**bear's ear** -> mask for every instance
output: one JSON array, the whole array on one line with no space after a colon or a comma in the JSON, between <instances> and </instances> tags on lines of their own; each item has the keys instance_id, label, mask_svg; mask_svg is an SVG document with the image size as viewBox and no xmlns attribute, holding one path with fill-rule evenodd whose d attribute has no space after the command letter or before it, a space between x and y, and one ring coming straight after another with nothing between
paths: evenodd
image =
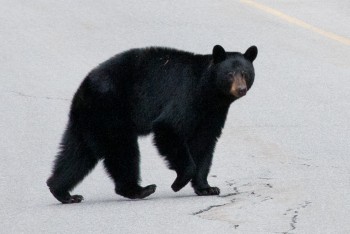
<instances>
[{"instance_id":1,"label":"bear's ear","mask_svg":"<svg viewBox=\"0 0 350 234\"><path fill-rule=\"evenodd\" d=\"M218 64L217 63L221 62L226 59L226 53L223 47L219 45L215 45L213 48L213 60L214 64Z\"/></svg>"},{"instance_id":2,"label":"bear's ear","mask_svg":"<svg viewBox=\"0 0 350 234\"><path fill-rule=\"evenodd\" d=\"M258 52L258 51L257 47L253 45L254 46L249 47L245 53L244 52L244 57L251 62L252 62L256 59Z\"/></svg>"}]
</instances>

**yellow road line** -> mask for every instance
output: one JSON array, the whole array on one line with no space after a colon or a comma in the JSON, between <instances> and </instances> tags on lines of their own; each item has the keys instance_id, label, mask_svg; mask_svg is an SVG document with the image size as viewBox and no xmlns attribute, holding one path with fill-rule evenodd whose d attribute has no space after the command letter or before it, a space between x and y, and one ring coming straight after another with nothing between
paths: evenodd
<instances>
[{"instance_id":1,"label":"yellow road line","mask_svg":"<svg viewBox=\"0 0 350 234\"><path fill-rule=\"evenodd\" d=\"M251 0L241 0L239 1L243 3L272 15L276 16L283 20L288 22L316 33L328 38L336 41L346 45L350 45L350 39L346 37L341 36L331 32L328 32L319 28L309 24L303 21L285 14L284 13L265 5L256 2Z\"/></svg>"}]
</instances>

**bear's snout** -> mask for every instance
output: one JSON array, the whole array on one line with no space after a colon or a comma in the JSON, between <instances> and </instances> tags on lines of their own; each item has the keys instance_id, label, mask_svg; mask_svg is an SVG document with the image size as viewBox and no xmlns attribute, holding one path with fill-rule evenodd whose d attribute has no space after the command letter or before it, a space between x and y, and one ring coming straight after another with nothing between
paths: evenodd
<instances>
[{"instance_id":1,"label":"bear's snout","mask_svg":"<svg viewBox=\"0 0 350 234\"><path fill-rule=\"evenodd\" d=\"M246 87L242 87L238 89L238 93L240 97L241 95L241 97L246 95L247 91L247 88Z\"/></svg>"},{"instance_id":2,"label":"bear's snout","mask_svg":"<svg viewBox=\"0 0 350 234\"><path fill-rule=\"evenodd\" d=\"M237 98L239 98L246 95L247 91L247 85L246 80L244 76L244 73L235 73L233 76L233 81L231 85L230 94L236 97Z\"/></svg>"}]
</instances>

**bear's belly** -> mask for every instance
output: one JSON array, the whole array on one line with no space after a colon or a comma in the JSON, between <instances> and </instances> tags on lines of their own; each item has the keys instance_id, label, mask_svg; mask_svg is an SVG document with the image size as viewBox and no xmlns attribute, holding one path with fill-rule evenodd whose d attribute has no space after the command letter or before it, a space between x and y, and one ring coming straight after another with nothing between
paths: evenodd
<instances>
[{"instance_id":1,"label":"bear's belly","mask_svg":"<svg viewBox=\"0 0 350 234\"><path fill-rule=\"evenodd\" d=\"M143 109L141 108L136 109L138 110L132 111L132 120L135 127L138 135L147 135L151 133L152 131L152 124L155 119L159 116L159 112L157 110L157 112L150 110Z\"/></svg>"}]
</instances>

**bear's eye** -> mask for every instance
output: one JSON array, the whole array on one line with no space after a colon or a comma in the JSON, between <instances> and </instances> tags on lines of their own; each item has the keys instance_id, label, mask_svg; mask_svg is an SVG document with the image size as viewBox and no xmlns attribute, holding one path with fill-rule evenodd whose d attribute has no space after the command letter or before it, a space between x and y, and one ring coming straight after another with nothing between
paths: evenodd
<instances>
[{"instance_id":1,"label":"bear's eye","mask_svg":"<svg viewBox=\"0 0 350 234\"><path fill-rule=\"evenodd\" d=\"M235 72L229 72L228 74L227 72L227 76L229 80L233 80L234 78Z\"/></svg>"}]
</instances>

